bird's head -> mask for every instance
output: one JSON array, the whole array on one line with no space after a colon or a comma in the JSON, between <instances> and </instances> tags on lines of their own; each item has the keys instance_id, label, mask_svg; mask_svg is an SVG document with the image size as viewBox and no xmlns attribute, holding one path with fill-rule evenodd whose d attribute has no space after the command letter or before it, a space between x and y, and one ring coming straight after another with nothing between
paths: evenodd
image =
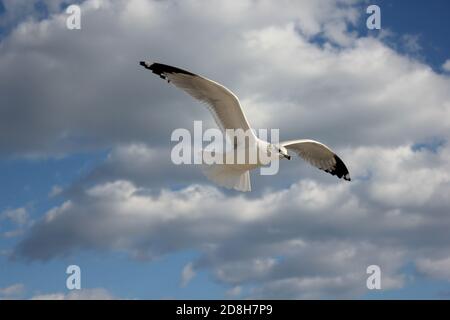
<instances>
[{"instance_id":1,"label":"bird's head","mask_svg":"<svg viewBox=\"0 0 450 320\"><path fill-rule=\"evenodd\" d=\"M289 160L291 159L291 157L288 153L287 149L284 147L280 145L276 144L270 144L270 153L276 154L278 155L280 159L285 158Z\"/></svg>"}]
</instances>

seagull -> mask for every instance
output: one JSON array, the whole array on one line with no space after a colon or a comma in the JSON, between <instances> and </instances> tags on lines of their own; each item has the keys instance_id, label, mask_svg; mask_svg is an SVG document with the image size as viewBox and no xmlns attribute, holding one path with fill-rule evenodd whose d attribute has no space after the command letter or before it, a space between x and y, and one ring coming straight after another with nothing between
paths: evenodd
<instances>
[{"instance_id":1,"label":"seagull","mask_svg":"<svg viewBox=\"0 0 450 320\"><path fill-rule=\"evenodd\" d=\"M341 159L326 145L314 140L304 139L285 141L278 144L272 144L256 137L251 129L238 98L235 94L224 86L210 79L176 67L164 64L141 61L139 64L173 85L184 91L207 106L218 126L225 134L227 129L249 131L253 133L252 140L260 150L265 150L268 156L275 156L279 159L286 159L291 160L291 156L288 151L292 152L313 166L341 179L351 181L347 167ZM263 165L259 160L257 163L231 164L226 163L204 166L204 173L209 179L221 186L244 192L251 191L250 176L248 172Z\"/></svg>"}]
</instances>

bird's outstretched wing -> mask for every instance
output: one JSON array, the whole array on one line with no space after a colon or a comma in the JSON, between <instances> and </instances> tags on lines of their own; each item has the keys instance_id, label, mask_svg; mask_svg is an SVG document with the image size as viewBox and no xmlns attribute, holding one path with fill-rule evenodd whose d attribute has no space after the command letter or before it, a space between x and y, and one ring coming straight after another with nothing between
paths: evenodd
<instances>
[{"instance_id":1,"label":"bird's outstretched wing","mask_svg":"<svg viewBox=\"0 0 450 320\"><path fill-rule=\"evenodd\" d=\"M332 150L322 143L312 140L303 139L299 140L286 141L279 144L290 150L291 150L298 154L300 157L314 166L320 169L338 177L350 181L351 179L347 168L343 162Z\"/></svg>"},{"instance_id":2,"label":"bird's outstretched wing","mask_svg":"<svg viewBox=\"0 0 450 320\"><path fill-rule=\"evenodd\" d=\"M149 63L141 60L140 64L174 85L183 90L196 99L203 102L207 105L220 129L225 133L225 129L241 129L245 132L251 128L247 120L237 97L227 88L216 82L182 69L159 63Z\"/></svg>"}]
</instances>

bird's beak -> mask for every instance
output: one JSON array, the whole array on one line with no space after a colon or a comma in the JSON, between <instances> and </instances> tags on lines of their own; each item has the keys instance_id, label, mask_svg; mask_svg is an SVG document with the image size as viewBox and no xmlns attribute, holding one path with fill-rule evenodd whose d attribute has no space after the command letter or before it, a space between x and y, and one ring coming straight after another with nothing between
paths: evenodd
<instances>
[{"instance_id":1,"label":"bird's beak","mask_svg":"<svg viewBox=\"0 0 450 320\"><path fill-rule=\"evenodd\" d=\"M286 159L291 160L291 156L286 154L287 155L283 155Z\"/></svg>"}]
</instances>

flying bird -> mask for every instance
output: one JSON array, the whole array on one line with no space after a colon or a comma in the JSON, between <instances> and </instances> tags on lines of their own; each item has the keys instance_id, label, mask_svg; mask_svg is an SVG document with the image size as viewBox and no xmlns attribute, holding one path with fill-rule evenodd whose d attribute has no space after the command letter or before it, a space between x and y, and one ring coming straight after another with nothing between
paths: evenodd
<instances>
[{"instance_id":1,"label":"flying bird","mask_svg":"<svg viewBox=\"0 0 450 320\"><path fill-rule=\"evenodd\" d=\"M159 63L152 63L141 61L140 65L150 70L155 74L184 91L196 99L206 104L214 119L221 130L225 133L226 129L240 129L253 132L236 95L224 86L214 81L188 71L175 67ZM253 134L253 141L260 150L265 150L269 156L274 155L280 159L292 159L289 150L317 168L336 176L340 179L351 180L347 167L341 159L327 146L314 140L304 139L285 141L278 144L272 144L258 138ZM211 180L221 186L245 192L251 190L249 171L263 165L258 161L258 163L228 164L228 163L208 165L204 167L204 173Z\"/></svg>"}]
</instances>

